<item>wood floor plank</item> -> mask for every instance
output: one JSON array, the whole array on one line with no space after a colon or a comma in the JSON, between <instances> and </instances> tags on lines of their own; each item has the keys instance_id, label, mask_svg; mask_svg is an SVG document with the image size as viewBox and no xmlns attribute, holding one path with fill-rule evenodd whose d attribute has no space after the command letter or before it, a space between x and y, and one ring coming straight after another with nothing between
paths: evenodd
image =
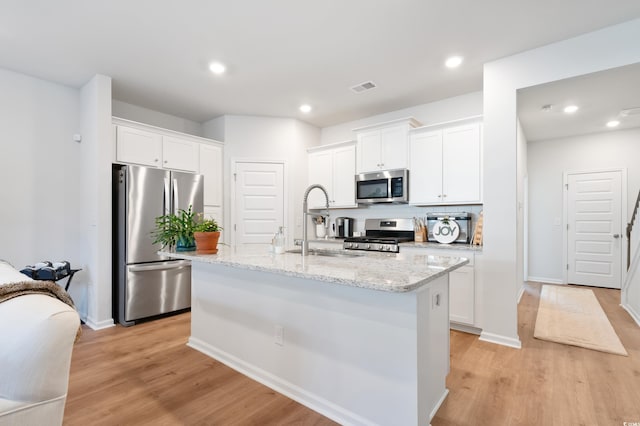
<instances>
[{"instance_id":1,"label":"wood floor plank","mask_svg":"<svg viewBox=\"0 0 640 426\"><path fill-rule=\"evenodd\" d=\"M541 285L529 282L518 308L518 331L522 344L520 350L480 341L478 336L451 330L451 370L446 382L450 393L433 420L432 426L485 425L621 425L625 422L640 422L640 328L619 305L620 290L594 289L595 294L629 354L625 357L541 340L533 338ZM184 314L126 328L120 326L98 332L86 328L74 349L64 424L69 425L306 425L310 426L335 425L332 421L186 346L190 328L190 314Z\"/></svg>"}]
</instances>

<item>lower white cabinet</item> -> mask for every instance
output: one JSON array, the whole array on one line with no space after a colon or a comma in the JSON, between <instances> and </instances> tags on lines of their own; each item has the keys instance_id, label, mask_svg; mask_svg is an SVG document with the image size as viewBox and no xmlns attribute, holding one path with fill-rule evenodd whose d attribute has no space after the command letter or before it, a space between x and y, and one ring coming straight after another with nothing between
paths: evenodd
<instances>
[{"instance_id":1,"label":"lower white cabinet","mask_svg":"<svg viewBox=\"0 0 640 426\"><path fill-rule=\"evenodd\" d=\"M449 273L449 319L452 324L452 328L456 328L455 325L461 325L461 330L466 331L474 331L480 328L478 310L478 297L479 293L476 288L476 284L475 273L477 265L477 258L475 250L468 250L460 248L440 248L436 245L431 245L427 247L421 246L412 246L408 244L400 246L400 252L422 253L430 255L460 257L470 259L468 264L456 270Z\"/></svg>"},{"instance_id":2,"label":"lower white cabinet","mask_svg":"<svg viewBox=\"0 0 640 426\"><path fill-rule=\"evenodd\" d=\"M335 144L325 147L319 147L308 150L308 184L321 184L328 191L330 208L342 208L357 207L355 200L355 184L356 148L354 140L343 143ZM314 209L321 209L326 207L326 199L320 190L314 190L309 194L308 207Z\"/></svg>"},{"instance_id":3,"label":"lower white cabinet","mask_svg":"<svg viewBox=\"0 0 640 426\"><path fill-rule=\"evenodd\" d=\"M474 310L475 312L475 291L474 266L464 266L454 271L449 274L450 294L450 321L473 326L475 323Z\"/></svg>"}]
</instances>

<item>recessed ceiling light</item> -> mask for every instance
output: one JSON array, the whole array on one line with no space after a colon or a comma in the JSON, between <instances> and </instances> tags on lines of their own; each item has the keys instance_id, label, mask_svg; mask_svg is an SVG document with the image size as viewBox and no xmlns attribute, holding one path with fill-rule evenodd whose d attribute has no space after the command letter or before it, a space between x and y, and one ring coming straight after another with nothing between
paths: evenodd
<instances>
[{"instance_id":1,"label":"recessed ceiling light","mask_svg":"<svg viewBox=\"0 0 640 426\"><path fill-rule=\"evenodd\" d=\"M541 109L545 112L548 112L552 110L553 109L553 105L551 104L545 104L547 105L543 105Z\"/></svg>"},{"instance_id":2,"label":"recessed ceiling light","mask_svg":"<svg viewBox=\"0 0 640 426\"><path fill-rule=\"evenodd\" d=\"M226 66L223 64L219 62L212 62L209 66L210 71L215 74L219 75L224 73L226 70Z\"/></svg>"},{"instance_id":3,"label":"recessed ceiling light","mask_svg":"<svg viewBox=\"0 0 640 426\"><path fill-rule=\"evenodd\" d=\"M463 63L463 58L459 56L453 56L451 57L450 57L446 60L445 65L449 68L455 68L461 65L462 61Z\"/></svg>"},{"instance_id":4,"label":"recessed ceiling light","mask_svg":"<svg viewBox=\"0 0 640 426\"><path fill-rule=\"evenodd\" d=\"M568 105L570 106L566 106L563 111L566 113L570 113L568 114L575 113L579 108L579 107L575 105Z\"/></svg>"},{"instance_id":5,"label":"recessed ceiling light","mask_svg":"<svg viewBox=\"0 0 640 426\"><path fill-rule=\"evenodd\" d=\"M312 109L312 107L311 106L307 104L304 104L299 107L299 108L301 112L305 113L309 113Z\"/></svg>"},{"instance_id":6,"label":"recessed ceiling light","mask_svg":"<svg viewBox=\"0 0 640 426\"><path fill-rule=\"evenodd\" d=\"M608 122L607 121L606 126L610 128L617 127L620 123L620 121L616 120L612 120Z\"/></svg>"}]
</instances>

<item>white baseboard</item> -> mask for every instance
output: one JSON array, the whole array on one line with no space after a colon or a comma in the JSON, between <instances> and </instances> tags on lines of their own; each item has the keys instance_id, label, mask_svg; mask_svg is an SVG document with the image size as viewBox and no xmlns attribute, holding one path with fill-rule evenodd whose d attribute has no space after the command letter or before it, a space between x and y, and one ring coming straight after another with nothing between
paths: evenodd
<instances>
[{"instance_id":1,"label":"white baseboard","mask_svg":"<svg viewBox=\"0 0 640 426\"><path fill-rule=\"evenodd\" d=\"M517 338L512 338L504 336L486 332L483 331L480 335L479 340L491 343L493 343L518 349L521 349L521 341Z\"/></svg>"},{"instance_id":2,"label":"white baseboard","mask_svg":"<svg viewBox=\"0 0 640 426\"><path fill-rule=\"evenodd\" d=\"M639 327L640 325L640 314L634 310L631 306L625 303L620 305L623 309L625 309L636 323Z\"/></svg>"},{"instance_id":3,"label":"white baseboard","mask_svg":"<svg viewBox=\"0 0 640 426\"><path fill-rule=\"evenodd\" d=\"M465 324L458 323L450 321L450 327L451 329L459 331L477 335L481 335L482 329L472 326Z\"/></svg>"},{"instance_id":4,"label":"white baseboard","mask_svg":"<svg viewBox=\"0 0 640 426\"><path fill-rule=\"evenodd\" d=\"M99 330L108 328L116 326L113 320L114 319L110 319L97 322L91 319L87 318L85 319L84 320L86 325L90 327L91 329L95 330Z\"/></svg>"},{"instance_id":5,"label":"white baseboard","mask_svg":"<svg viewBox=\"0 0 640 426\"><path fill-rule=\"evenodd\" d=\"M264 385L313 410L343 425L373 425L373 422L351 411L345 409L311 392L307 391L292 383L275 376L226 352L212 346L192 336L188 340L187 346L199 351ZM441 404L449 390L447 390L439 402Z\"/></svg>"},{"instance_id":6,"label":"white baseboard","mask_svg":"<svg viewBox=\"0 0 640 426\"><path fill-rule=\"evenodd\" d=\"M551 278L543 277L538 277L530 276L526 279L529 281L545 283L554 284L565 284L562 279Z\"/></svg>"},{"instance_id":7,"label":"white baseboard","mask_svg":"<svg viewBox=\"0 0 640 426\"><path fill-rule=\"evenodd\" d=\"M517 304L519 304L521 300L525 290L524 285L522 285L518 293L517 300Z\"/></svg>"},{"instance_id":8,"label":"white baseboard","mask_svg":"<svg viewBox=\"0 0 640 426\"><path fill-rule=\"evenodd\" d=\"M436 414L438 410L448 395L449 391L446 387L445 390L441 397L436 404L434 408L430 414L430 420L432 420Z\"/></svg>"}]
</instances>

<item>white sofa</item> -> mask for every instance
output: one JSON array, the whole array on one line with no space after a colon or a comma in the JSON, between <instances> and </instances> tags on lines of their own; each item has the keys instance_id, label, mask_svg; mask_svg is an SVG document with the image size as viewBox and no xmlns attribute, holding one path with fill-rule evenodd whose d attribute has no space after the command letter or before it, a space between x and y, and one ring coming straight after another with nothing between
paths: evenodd
<instances>
[{"instance_id":1,"label":"white sofa","mask_svg":"<svg viewBox=\"0 0 640 426\"><path fill-rule=\"evenodd\" d=\"M71 356L74 343L80 322L78 314L72 307L53 297L42 294L28 294L9 299L0 303L0 426L61 425L63 417L68 385ZM31 280L5 262L0 261L0 285L10 283Z\"/></svg>"}]
</instances>

